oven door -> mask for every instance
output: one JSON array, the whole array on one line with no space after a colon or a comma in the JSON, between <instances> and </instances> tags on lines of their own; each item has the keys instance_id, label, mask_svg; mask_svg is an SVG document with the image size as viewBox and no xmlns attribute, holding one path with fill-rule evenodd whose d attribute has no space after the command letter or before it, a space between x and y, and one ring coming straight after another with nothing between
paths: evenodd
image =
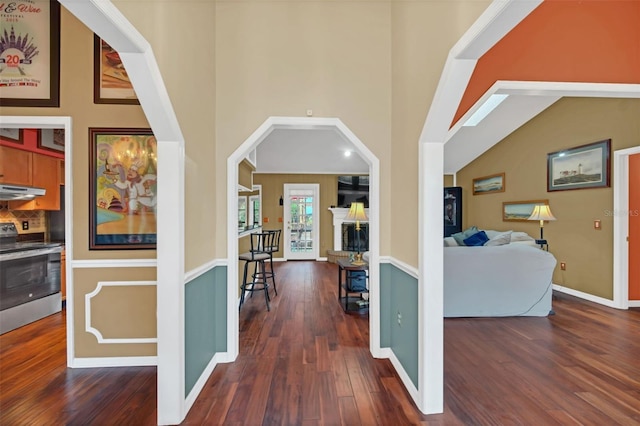
<instances>
[{"instance_id":1,"label":"oven door","mask_svg":"<svg viewBox=\"0 0 640 426\"><path fill-rule=\"evenodd\" d=\"M51 295L60 291L60 249L43 249L0 255L0 311Z\"/></svg>"}]
</instances>

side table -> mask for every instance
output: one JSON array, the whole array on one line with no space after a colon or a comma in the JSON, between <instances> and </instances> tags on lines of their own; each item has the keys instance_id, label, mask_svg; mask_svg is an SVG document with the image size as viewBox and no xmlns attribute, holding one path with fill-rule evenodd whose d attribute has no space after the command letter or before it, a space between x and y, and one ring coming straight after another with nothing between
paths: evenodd
<instances>
[{"instance_id":1,"label":"side table","mask_svg":"<svg viewBox=\"0 0 640 426\"><path fill-rule=\"evenodd\" d=\"M344 301L344 306L343 308L345 312L349 312L349 302L356 304L357 308L351 310L358 311L368 308L368 300L366 301L362 298L362 294L369 293L368 289L353 291L351 284L351 280L354 279L353 272L360 271L365 271L365 280L368 280L368 263L361 265L355 265L347 258L338 258L336 263L339 265L338 274L338 300L341 305ZM357 294L359 295L357 297L349 296L351 294ZM343 298L343 289L345 293Z\"/></svg>"}]
</instances>

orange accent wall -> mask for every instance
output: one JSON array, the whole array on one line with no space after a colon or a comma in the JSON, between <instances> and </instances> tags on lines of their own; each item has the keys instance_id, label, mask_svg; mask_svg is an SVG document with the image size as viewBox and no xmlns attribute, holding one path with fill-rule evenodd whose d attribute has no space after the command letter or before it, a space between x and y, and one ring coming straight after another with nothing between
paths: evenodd
<instances>
[{"instance_id":1,"label":"orange accent wall","mask_svg":"<svg viewBox=\"0 0 640 426\"><path fill-rule=\"evenodd\" d=\"M564 0L546 0L479 59L452 123L456 123L497 80L520 81L594 82L640 84L640 1L614 0L570 1Z\"/></svg>"},{"instance_id":2,"label":"orange accent wall","mask_svg":"<svg viewBox=\"0 0 640 426\"><path fill-rule=\"evenodd\" d=\"M640 300L640 154L636 154L629 156L629 257L629 300Z\"/></svg>"},{"instance_id":3,"label":"orange accent wall","mask_svg":"<svg viewBox=\"0 0 640 426\"><path fill-rule=\"evenodd\" d=\"M22 143L18 143L12 140L0 137L0 145L19 149L38 153L57 158L64 159L64 153L59 153L51 150L39 148L38 145L38 129L23 129L23 139Z\"/></svg>"}]
</instances>

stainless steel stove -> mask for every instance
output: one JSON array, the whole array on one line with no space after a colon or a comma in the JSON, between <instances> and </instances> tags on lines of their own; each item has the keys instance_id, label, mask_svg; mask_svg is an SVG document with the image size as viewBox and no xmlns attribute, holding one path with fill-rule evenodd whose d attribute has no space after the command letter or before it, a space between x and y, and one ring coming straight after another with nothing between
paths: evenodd
<instances>
[{"instance_id":1,"label":"stainless steel stove","mask_svg":"<svg viewBox=\"0 0 640 426\"><path fill-rule=\"evenodd\" d=\"M61 311L60 276L61 266L60 262L62 247L61 243L29 242L18 242L18 230L12 222L0 222L0 334L4 333L54 313Z\"/></svg>"}]
</instances>

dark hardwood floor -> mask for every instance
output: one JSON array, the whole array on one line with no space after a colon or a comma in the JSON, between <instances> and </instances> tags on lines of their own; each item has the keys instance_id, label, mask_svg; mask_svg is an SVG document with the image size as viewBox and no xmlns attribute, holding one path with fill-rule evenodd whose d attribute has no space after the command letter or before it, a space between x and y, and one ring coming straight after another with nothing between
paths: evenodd
<instances>
[{"instance_id":1,"label":"dark hardwood floor","mask_svg":"<svg viewBox=\"0 0 640 426\"><path fill-rule=\"evenodd\" d=\"M188 425L228 424L233 425L404 425L640 425L640 310L619 311L560 294L553 301L556 315L544 318L445 319L445 414L424 416L417 410L388 361L372 359L368 350L368 320L366 315L345 314L337 301L337 266L329 263L288 262L276 264L279 296L272 297L271 312L267 312L260 293L247 300L240 313L240 355L235 363L218 365L184 422ZM151 367L84 369L67 369L63 312L0 336L0 425L152 425L156 423L156 369Z\"/></svg>"}]
</instances>

